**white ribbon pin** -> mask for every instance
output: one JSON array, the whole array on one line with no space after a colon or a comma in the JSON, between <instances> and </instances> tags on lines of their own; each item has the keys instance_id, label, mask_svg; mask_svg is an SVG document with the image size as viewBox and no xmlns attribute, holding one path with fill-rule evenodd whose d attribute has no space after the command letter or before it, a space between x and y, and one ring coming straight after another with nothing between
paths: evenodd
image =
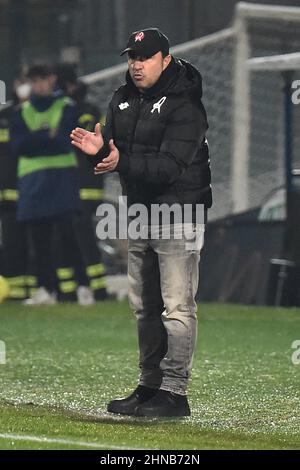
<instances>
[{"instance_id":1,"label":"white ribbon pin","mask_svg":"<svg viewBox=\"0 0 300 470\"><path fill-rule=\"evenodd\" d=\"M120 110L123 110L129 107L129 103L127 102L122 102L124 103L120 103L119 106Z\"/></svg>"},{"instance_id":2,"label":"white ribbon pin","mask_svg":"<svg viewBox=\"0 0 300 470\"><path fill-rule=\"evenodd\" d=\"M155 113L154 112L156 109L158 113L160 113L160 109L164 102L165 102L166 98L166 96L165 96L161 98L158 102L153 104L153 109L152 107L151 113Z\"/></svg>"}]
</instances>

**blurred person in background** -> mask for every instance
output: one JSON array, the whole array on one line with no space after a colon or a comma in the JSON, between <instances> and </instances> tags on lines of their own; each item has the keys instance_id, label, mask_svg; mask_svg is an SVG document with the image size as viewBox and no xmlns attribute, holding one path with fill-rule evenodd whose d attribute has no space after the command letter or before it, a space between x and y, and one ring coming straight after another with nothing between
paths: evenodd
<instances>
[{"instance_id":1,"label":"blurred person in background","mask_svg":"<svg viewBox=\"0 0 300 470\"><path fill-rule=\"evenodd\" d=\"M101 258L101 253L97 244L95 221L96 210L104 195L104 177L100 178L94 175L85 154L76 149L79 172L79 180L81 204L76 219L76 227L80 244L86 264L87 272L96 300L104 300L107 296L106 287L105 266ZM95 126L102 118L101 113L99 108L91 103L88 98L88 87L78 78L75 64L62 64L57 65L57 88L72 99L76 103L78 111L78 125L89 131L93 131Z\"/></svg>"},{"instance_id":2,"label":"blurred person in background","mask_svg":"<svg viewBox=\"0 0 300 470\"><path fill-rule=\"evenodd\" d=\"M10 128L15 106L27 100L30 94L30 85L24 74L20 74L20 77L14 81L13 100L0 107L0 209L1 231L1 243L2 257L1 274L6 278L10 288L9 298L16 300L24 300L27 296L28 278L27 274L28 254L26 235L24 227L17 223L16 216L18 195L17 184L17 162L11 150L11 137Z\"/></svg>"},{"instance_id":3,"label":"blurred person in background","mask_svg":"<svg viewBox=\"0 0 300 470\"><path fill-rule=\"evenodd\" d=\"M38 282L38 288L32 297L26 300L27 305L55 304L57 300L58 287L55 262L54 241L55 229L61 238L67 241L64 248L68 250L69 263L74 269L78 283L77 294L78 302L82 305L90 305L95 301L89 285L85 267L74 227L74 215L79 206L78 170L76 157L70 146L68 135L78 117L76 106L69 98L54 92L56 84L56 75L50 66L41 64L30 67L27 75L32 91L30 99L21 104L15 111L11 128L11 140L12 148L18 159L18 166L17 170L18 178L19 196L17 208L17 221L24 223L31 237L34 251Z\"/></svg>"}]
</instances>

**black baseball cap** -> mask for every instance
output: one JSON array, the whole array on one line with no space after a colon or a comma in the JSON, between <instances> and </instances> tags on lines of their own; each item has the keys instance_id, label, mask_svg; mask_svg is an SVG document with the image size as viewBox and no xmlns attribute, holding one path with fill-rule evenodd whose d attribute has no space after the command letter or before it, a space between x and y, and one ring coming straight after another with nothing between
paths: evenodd
<instances>
[{"instance_id":1,"label":"black baseball cap","mask_svg":"<svg viewBox=\"0 0 300 470\"><path fill-rule=\"evenodd\" d=\"M121 56L127 52L131 51L135 53L140 56L147 57L151 57L158 52L161 51L164 57L169 54L169 40L159 29L155 28L149 28L138 31L132 33L129 38L126 48L121 52Z\"/></svg>"}]
</instances>

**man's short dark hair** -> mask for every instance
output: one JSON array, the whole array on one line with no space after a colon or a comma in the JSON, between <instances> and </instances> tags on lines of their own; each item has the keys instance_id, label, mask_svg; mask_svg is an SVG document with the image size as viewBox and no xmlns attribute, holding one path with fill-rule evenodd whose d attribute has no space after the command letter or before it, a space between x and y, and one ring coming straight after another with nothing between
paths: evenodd
<instances>
[{"instance_id":1,"label":"man's short dark hair","mask_svg":"<svg viewBox=\"0 0 300 470\"><path fill-rule=\"evenodd\" d=\"M47 64L35 64L37 65L33 65L28 69L27 76L29 79L38 78L46 78L54 74L55 74L54 68L51 66Z\"/></svg>"}]
</instances>

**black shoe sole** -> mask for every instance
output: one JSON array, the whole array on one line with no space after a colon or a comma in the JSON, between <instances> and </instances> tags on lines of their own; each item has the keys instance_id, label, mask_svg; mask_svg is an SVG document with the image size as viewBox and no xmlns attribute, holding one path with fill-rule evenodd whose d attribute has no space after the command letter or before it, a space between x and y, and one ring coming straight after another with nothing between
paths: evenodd
<instances>
[{"instance_id":1,"label":"black shoe sole","mask_svg":"<svg viewBox=\"0 0 300 470\"><path fill-rule=\"evenodd\" d=\"M129 416L135 416L134 413L135 412L128 412L117 410L119 411L113 410L107 410L109 413L118 415Z\"/></svg>"},{"instance_id":2,"label":"black shoe sole","mask_svg":"<svg viewBox=\"0 0 300 470\"><path fill-rule=\"evenodd\" d=\"M160 410L144 410L140 407L137 407L134 412L134 416L141 417L160 417L165 418L186 417L191 416L191 413L189 409L181 410L166 411Z\"/></svg>"}]
</instances>

